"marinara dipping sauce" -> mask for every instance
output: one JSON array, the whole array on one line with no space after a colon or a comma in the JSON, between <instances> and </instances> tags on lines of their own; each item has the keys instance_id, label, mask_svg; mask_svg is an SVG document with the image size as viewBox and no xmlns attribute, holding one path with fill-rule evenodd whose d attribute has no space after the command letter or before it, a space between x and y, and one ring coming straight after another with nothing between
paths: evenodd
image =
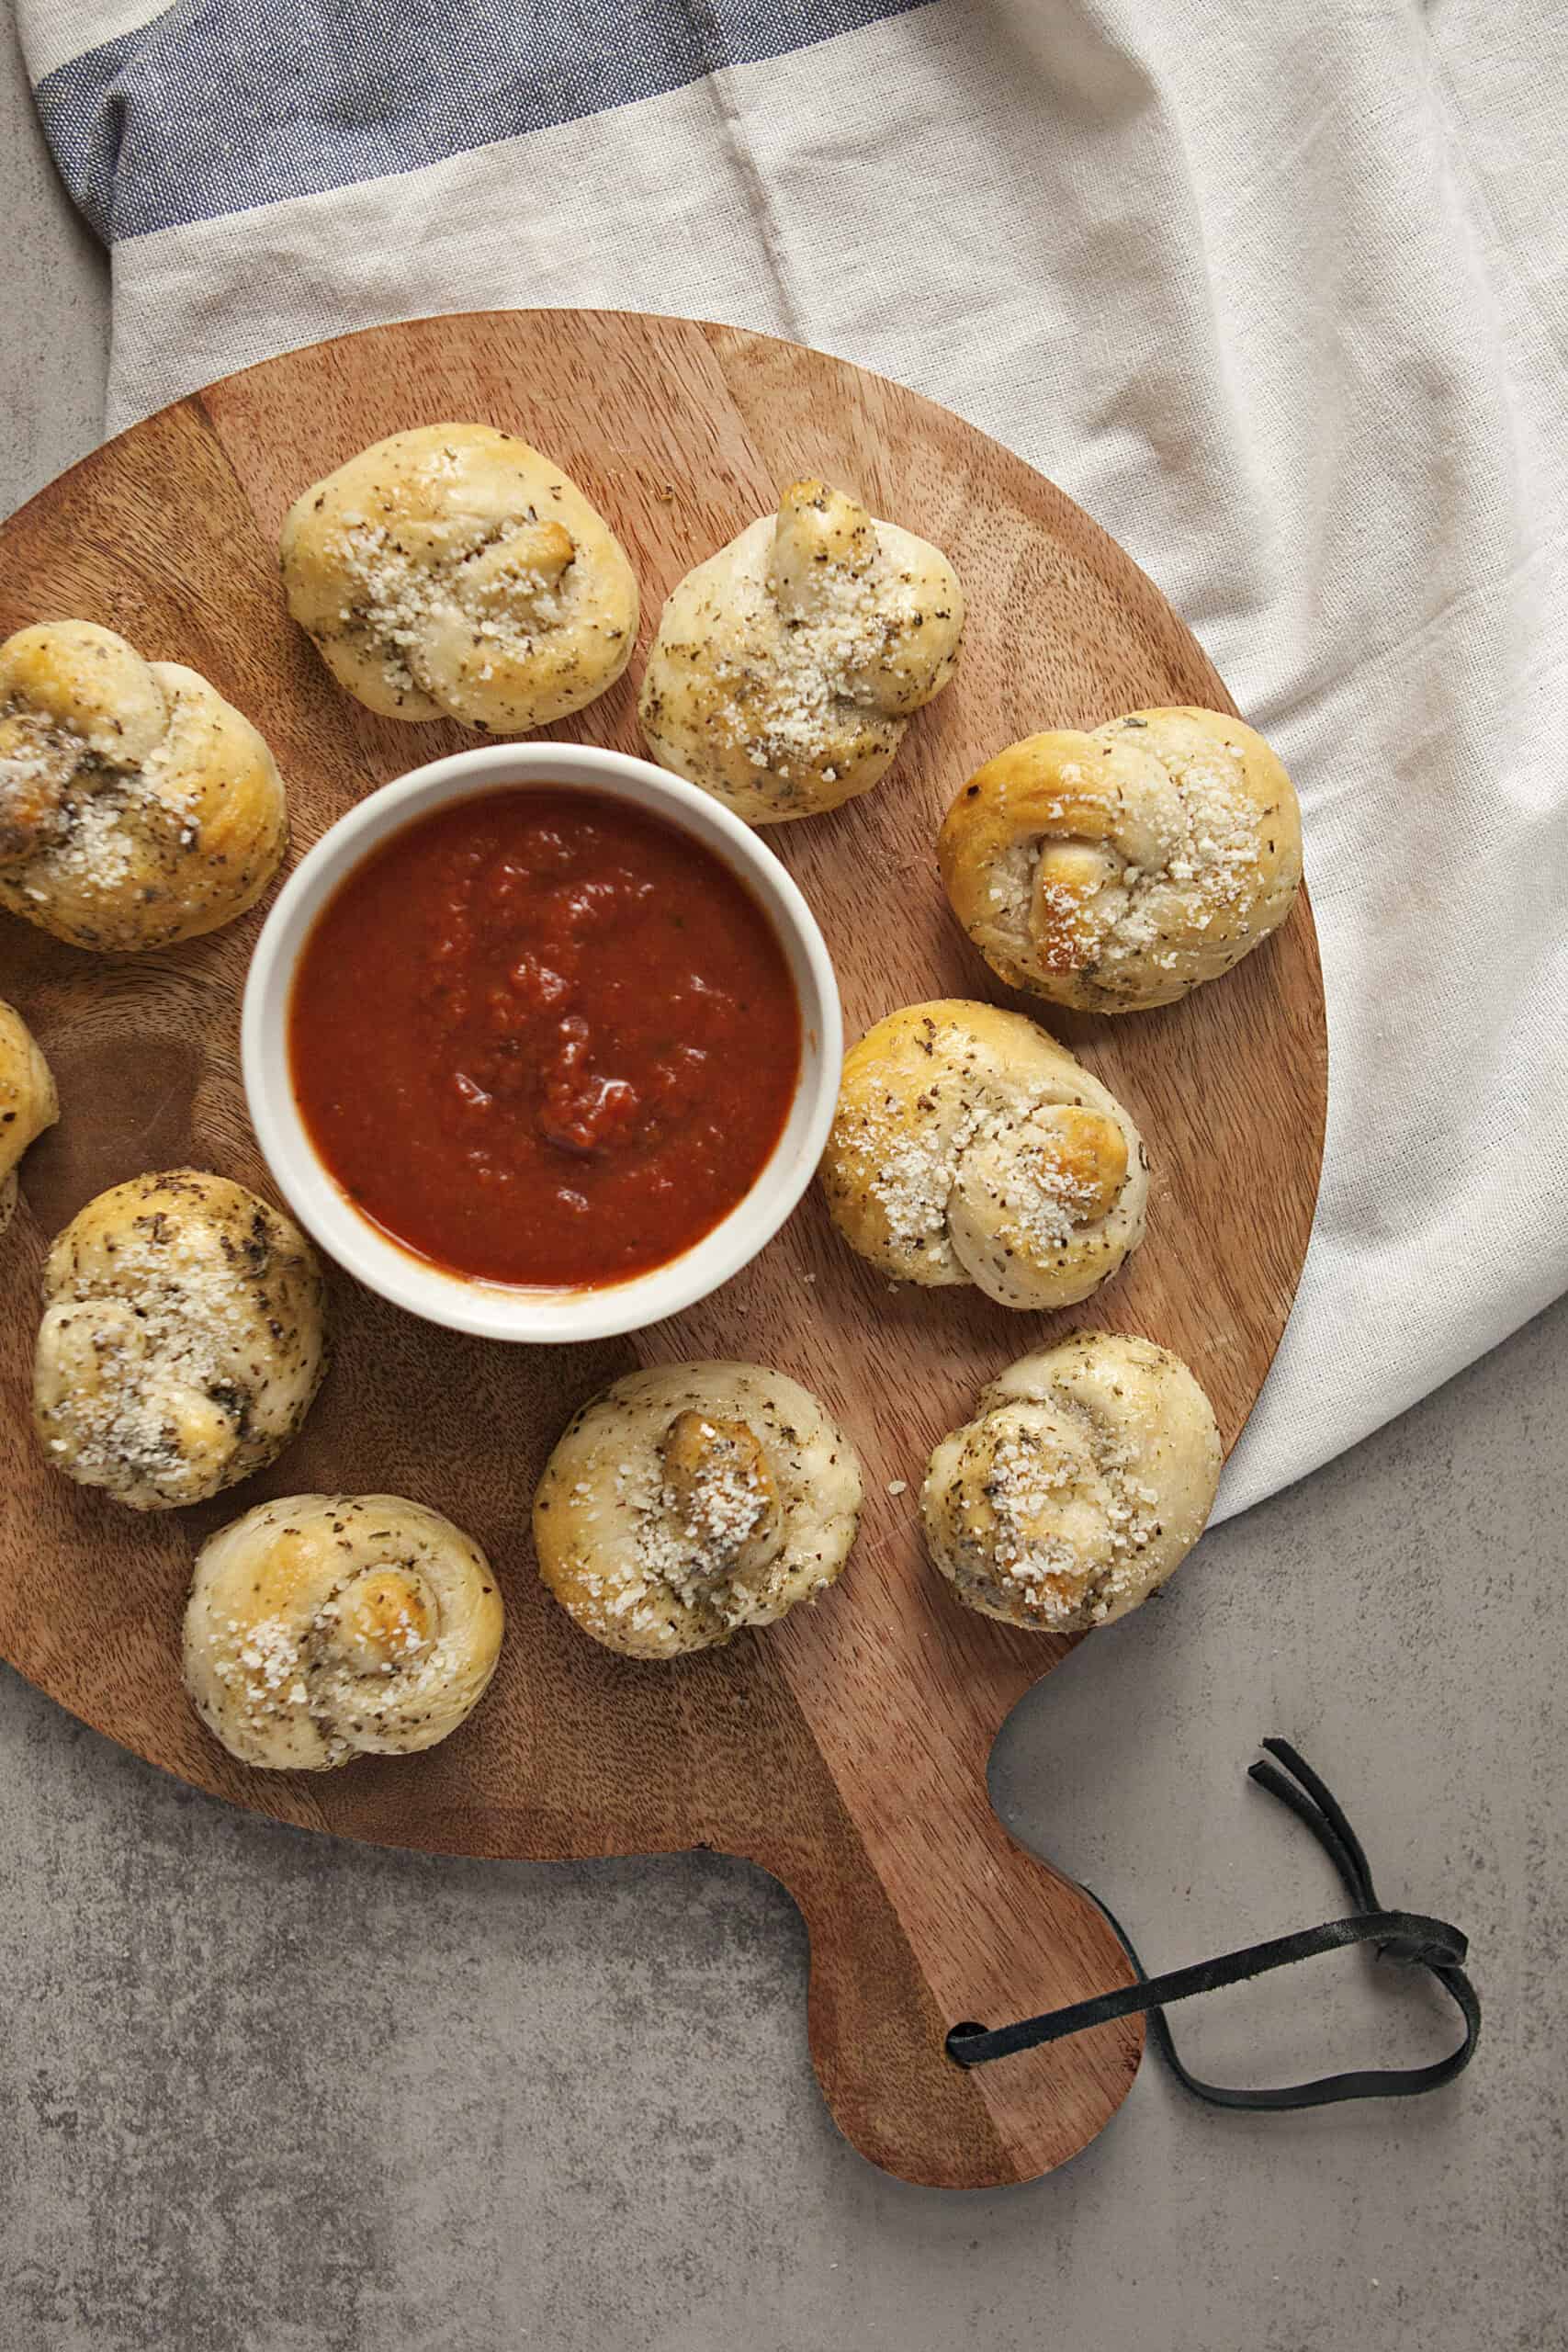
<instances>
[{"instance_id":1,"label":"marinara dipping sauce","mask_svg":"<svg viewBox=\"0 0 1568 2352\"><path fill-rule=\"evenodd\" d=\"M788 1114L802 1059L801 1015L784 951L763 910L725 865L688 834L605 793L550 786L491 790L414 820L378 847L344 880L316 921L297 967L288 1023L295 1097L313 1147L345 1193L396 1241L452 1272L512 1285L590 1288L663 1265L699 1240L745 1195L773 1153Z\"/></svg>"}]
</instances>

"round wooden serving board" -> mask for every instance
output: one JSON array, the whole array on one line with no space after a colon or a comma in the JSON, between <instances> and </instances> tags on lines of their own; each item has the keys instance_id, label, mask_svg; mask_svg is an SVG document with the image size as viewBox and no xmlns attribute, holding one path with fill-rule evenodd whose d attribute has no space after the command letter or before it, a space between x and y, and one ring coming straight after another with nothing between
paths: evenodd
<instances>
[{"instance_id":1,"label":"round wooden serving board","mask_svg":"<svg viewBox=\"0 0 1568 2352\"><path fill-rule=\"evenodd\" d=\"M141 960L92 958L0 916L0 993L23 1010L58 1073L63 1117L23 1165L24 1204L0 1255L0 1651L85 1721L189 1782L293 1824L427 1850L546 1859L706 1847L753 1859L791 1889L811 1932L810 2047L833 2116L868 2158L914 2181L975 2188L1032 2177L1079 2151L1125 2097L1142 2048L1134 2020L965 2074L943 2054L953 2021L1005 2021L1127 1981L1123 1954L1089 1899L1007 1838L987 1802L987 1758L1002 1719L1069 1645L1011 1633L958 1608L922 1560L915 1503L928 1450L1001 1365L1079 1323L1146 1333L1192 1363L1232 1444L1260 1387L1290 1309L1314 1205L1325 1098L1325 1033L1314 928L1304 895L1284 930L1229 977L1172 1009L1113 1022L1049 1018L1134 1113L1154 1159L1148 1238L1125 1272L1068 1317L1011 1315L972 1292L895 1290L840 1244L814 1192L763 1256L714 1300L636 1341L536 1351L445 1335L333 1277L336 1365L301 1437L269 1474L196 1511L135 1517L53 1475L31 1439L28 1399L37 1284L47 1239L97 1190L137 1172L191 1161L270 1191L246 1118L236 1051L241 991L260 911L214 937ZM1131 560L1045 479L941 408L821 354L715 324L564 310L417 321L303 350L228 379L141 424L46 490L0 533L0 637L37 618L85 616L203 672L266 732L288 784L297 853L372 786L471 740L459 728L378 721L338 690L283 608L274 550L296 492L373 439L420 422L483 419L528 437L569 469L622 537L642 582L644 646L672 583L805 474L829 477L951 553L970 596L967 646L957 681L913 726L887 782L857 803L769 835L823 922L852 1037L894 1006L940 995L1006 998L948 915L934 872L933 834L950 797L980 760L1024 733L1168 702L1233 707L1201 650ZM673 1666L621 1662L581 1635L537 1584L527 1533L536 1476L573 1408L634 1361L716 1355L777 1364L821 1393L861 1452L870 1499L841 1586L771 1633ZM471 1723L425 1758L363 1760L330 1776L261 1775L232 1763L198 1725L179 1684L177 1630L195 1545L263 1497L316 1488L401 1491L451 1514L489 1549L503 1582L509 1619L501 1671ZM637 751L640 663L563 734Z\"/></svg>"}]
</instances>

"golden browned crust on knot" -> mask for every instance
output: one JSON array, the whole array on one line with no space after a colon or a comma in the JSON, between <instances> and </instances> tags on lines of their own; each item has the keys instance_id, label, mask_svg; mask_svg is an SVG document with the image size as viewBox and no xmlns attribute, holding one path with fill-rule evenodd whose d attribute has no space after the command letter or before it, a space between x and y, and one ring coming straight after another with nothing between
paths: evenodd
<instances>
[{"instance_id":1,"label":"golden browned crust on knot","mask_svg":"<svg viewBox=\"0 0 1568 2352\"><path fill-rule=\"evenodd\" d=\"M148 662L118 635L88 621L65 620L22 629L0 647L0 904L73 945L114 953L141 952L210 932L254 905L277 872L288 842L284 788L268 747L253 725L197 673L175 662Z\"/></svg>"},{"instance_id":2,"label":"golden browned crust on knot","mask_svg":"<svg viewBox=\"0 0 1568 2352\"><path fill-rule=\"evenodd\" d=\"M1148 1159L1129 1113L1075 1057L1029 1019L978 1001L943 1000L901 1009L876 1024L846 1056L837 1114L820 1171L833 1219L853 1249L890 1274L931 1287L973 1282L998 1303L1026 1310L1075 1304L1113 1274L1143 1236Z\"/></svg>"},{"instance_id":3,"label":"golden browned crust on knot","mask_svg":"<svg viewBox=\"0 0 1568 2352\"><path fill-rule=\"evenodd\" d=\"M630 1657L663 1659L728 1642L742 1627L772 1624L799 1600L815 1597L839 1576L853 1539L863 1493L856 1455L816 1397L781 1374L751 1364L715 1363L671 1365L628 1375L578 1414L553 1453L536 1496L534 1527L540 1570L546 1584L587 1634Z\"/></svg>"},{"instance_id":4,"label":"golden browned crust on knot","mask_svg":"<svg viewBox=\"0 0 1568 2352\"><path fill-rule=\"evenodd\" d=\"M638 709L649 749L660 763L709 791L753 825L782 821L829 808L875 785L891 763L910 716L942 689L957 662L964 613L961 585L942 551L895 525L878 521L847 492L807 479L784 490L777 514L762 516L680 582L665 605L644 679Z\"/></svg>"},{"instance_id":5,"label":"golden browned crust on knot","mask_svg":"<svg viewBox=\"0 0 1568 2352\"><path fill-rule=\"evenodd\" d=\"M343 1612L341 1630L345 1649L351 1649L367 1667L393 1665L401 1655L423 1646L430 1635L431 1610L422 1585L404 1566L378 1567L357 1579Z\"/></svg>"},{"instance_id":6,"label":"golden browned crust on knot","mask_svg":"<svg viewBox=\"0 0 1568 2352\"><path fill-rule=\"evenodd\" d=\"M707 1534L716 1544L739 1546L760 1525L776 1521L780 1513L777 1490L763 1444L746 1421L704 1414L688 1407L675 1416L659 1446L666 1482L676 1514L691 1531ZM744 1490L748 1504L742 1526L726 1518L725 1504L737 1488Z\"/></svg>"},{"instance_id":7,"label":"golden browned crust on knot","mask_svg":"<svg viewBox=\"0 0 1568 2352\"><path fill-rule=\"evenodd\" d=\"M284 524L280 556L288 606L342 686L378 715L413 721L448 718L503 737L523 734L580 710L612 685L630 659L638 617L637 586L624 548L581 490L552 459L519 438L485 424L448 423L397 433L362 451L301 494Z\"/></svg>"},{"instance_id":8,"label":"golden browned crust on knot","mask_svg":"<svg viewBox=\"0 0 1568 2352\"><path fill-rule=\"evenodd\" d=\"M1168 1578L1198 1540L1212 1510L1221 1466L1221 1446L1213 1410L1192 1374L1179 1359L1145 1340L1095 1331L1079 1334L1012 1364L983 1391L975 1419L942 1441L932 1453L920 1501L931 1561L966 1607L1028 1630L1078 1633L1126 1614Z\"/></svg>"},{"instance_id":9,"label":"golden browned crust on knot","mask_svg":"<svg viewBox=\"0 0 1568 2352\"><path fill-rule=\"evenodd\" d=\"M1029 737L989 760L953 799L938 839L943 885L961 922L996 971L1010 984L1081 1009L1114 1012L1167 1004L1230 968L1286 919L1302 876L1300 813L1291 779L1267 742L1237 718L1179 706L1128 714L1088 734L1065 729Z\"/></svg>"},{"instance_id":10,"label":"golden browned crust on knot","mask_svg":"<svg viewBox=\"0 0 1568 2352\"><path fill-rule=\"evenodd\" d=\"M14 1212L17 1194L17 1168L28 1148L59 1117L59 1103L55 1084L47 1061L16 1009L0 1000L0 1233L5 1232Z\"/></svg>"},{"instance_id":11,"label":"golden browned crust on knot","mask_svg":"<svg viewBox=\"0 0 1568 2352\"><path fill-rule=\"evenodd\" d=\"M291 1220L243 1187L204 1170L180 1170L133 1179L94 1198L58 1237L46 1261L34 1383L34 1422L51 1462L69 1476L139 1510L167 1509L205 1499L271 1463L295 1434L318 1391L326 1365L325 1293L315 1255Z\"/></svg>"},{"instance_id":12,"label":"golden browned crust on knot","mask_svg":"<svg viewBox=\"0 0 1568 2352\"><path fill-rule=\"evenodd\" d=\"M197 1558L184 1625L184 1669L187 1690L208 1727L242 1761L266 1769L327 1770L362 1754L400 1755L421 1752L452 1734L479 1702L494 1671L503 1632L503 1608L491 1564L472 1537L427 1507L401 1497L302 1494L262 1504L208 1540Z\"/></svg>"}]
</instances>

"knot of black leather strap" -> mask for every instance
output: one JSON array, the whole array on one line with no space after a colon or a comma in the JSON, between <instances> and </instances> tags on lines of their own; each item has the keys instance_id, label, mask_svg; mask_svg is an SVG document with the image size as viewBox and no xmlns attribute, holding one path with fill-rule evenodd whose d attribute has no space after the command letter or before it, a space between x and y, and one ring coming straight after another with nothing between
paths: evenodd
<instances>
[{"instance_id":1,"label":"knot of black leather strap","mask_svg":"<svg viewBox=\"0 0 1568 2352\"><path fill-rule=\"evenodd\" d=\"M1303 1821L1332 1860L1356 1907L1352 1915L1149 1978L1126 1932L1103 1900L1088 1890L1122 1942L1138 1983L1041 2016L994 2028L967 2023L953 2027L947 2037L948 2054L963 2067L981 2065L1136 2012L1147 2012L1155 2045L1183 2087L1210 2104L1231 2109L1281 2110L1362 2098L1415 2096L1437 2089L1458 2076L1475 2052L1480 2032L1481 2003L1464 1967L1468 1940L1459 1929L1438 1918L1380 1906L1364 1849L1333 1793L1287 1742L1271 1737L1261 1744L1285 1770L1266 1760L1253 1763L1248 1777ZM1168 2003L1222 1988L1344 1946L1374 1944L1380 1958L1427 1970L1453 2001L1465 2023L1462 2041L1447 2058L1410 2068L1352 2070L1280 2088L1236 2089L1204 2082L1186 2068L1176 2050L1163 2009Z\"/></svg>"}]
</instances>

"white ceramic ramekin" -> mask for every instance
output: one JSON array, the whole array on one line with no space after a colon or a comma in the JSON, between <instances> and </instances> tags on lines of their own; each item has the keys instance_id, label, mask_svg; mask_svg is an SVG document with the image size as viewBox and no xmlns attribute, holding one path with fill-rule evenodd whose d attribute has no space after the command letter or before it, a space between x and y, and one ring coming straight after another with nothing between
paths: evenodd
<instances>
[{"instance_id":1,"label":"white ceramic ramekin","mask_svg":"<svg viewBox=\"0 0 1568 2352\"><path fill-rule=\"evenodd\" d=\"M797 1204L818 1165L836 1105L842 1051L841 1013L831 964L816 920L784 867L756 834L713 797L647 762L595 747L549 742L487 746L423 766L369 795L315 844L288 878L267 917L252 960L243 1000L242 1039L243 1078L253 1125L274 1179L296 1216L328 1253L358 1280L405 1310L448 1328L498 1340L536 1343L588 1340L636 1330L680 1311L720 1287L765 1246ZM439 807L495 787L578 786L611 795L663 819L717 855L762 905L784 952L802 1011L802 1062L794 1099L778 1146L747 1194L716 1227L677 1259L616 1283L581 1289L519 1288L457 1276L398 1245L350 1202L316 1153L296 1104L288 1056L288 1010L297 962L315 919L347 874L389 834Z\"/></svg>"}]
</instances>

